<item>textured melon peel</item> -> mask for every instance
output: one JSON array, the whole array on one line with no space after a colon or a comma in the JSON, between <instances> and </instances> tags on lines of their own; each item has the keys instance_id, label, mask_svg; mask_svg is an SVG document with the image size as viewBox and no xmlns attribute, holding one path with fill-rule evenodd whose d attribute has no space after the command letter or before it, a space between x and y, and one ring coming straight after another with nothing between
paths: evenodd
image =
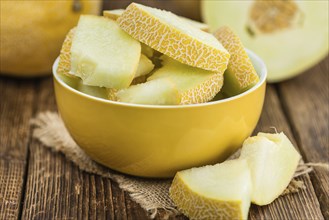
<instances>
[{"instance_id":1,"label":"textured melon peel","mask_svg":"<svg viewBox=\"0 0 329 220\"><path fill-rule=\"evenodd\" d=\"M92 86L96 86L119 89L128 87L132 81L138 66L141 52L141 46L139 42L134 39L121 29L115 21L103 17L97 16L85 15L81 16L72 40L71 53L71 72L83 79L84 84Z\"/></svg>"},{"instance_id":2,"label":"textured melon peel","mask_svg":"<svg viewBox=\"0 0 329 220\"><path fill-rule=\"evenodd\" d=\"M282 194L292 179L301 157L300 155L286 136L282 133L274 134L258 133L258 135L247 139L245 141L242 148L240 158L247 160L250 168L253 186L252 195L252 202L258 205L265 205L269 204Z\"/></svg>"},{"instance_id":3,"label":"textured melon peel","mask_svg":"<svg viewBox=\"0 0 329 220\"><path fill-rule=\"evenodd\" d=\"M180 16L178 17L184 20L184 21L189 23L191 25L203 31L208 32L209 32L209 26L207 24L190 19L185 17ZM103 16L114 20L117 20L121 15L124 11L124 9L116 9L114 10L104 10L103 12Z\"/></svg>"},{"instance_id":4,"label":"textured melon peel","mask_svg":"<svg viewBox=\"0 0 329 220\"><path fill-rule=\"evenodd\" d=\"M171 198L177 206L179 210L191 219L247 219L248 212L250 205L251 187L251 179L247 161L243 160L233 160L212 166L208 166L181 171L176 174L169 191Z\"/></svg>"},{"instance_id":5,"label":"textured melon peel","mask_svg":"<svg viewBox=\"0 0 329 220\"><path fill-rule=\"evenodd\" d=\"M177 16L172 13L134 3L131 3L117 20L121 28L133 37L141 42L146 44L156 50L182 63L208 70L218 72L222 72L227 68L227 64L230 56L224 47L210 34L202 31L185 22Z\"/></svg>"},{"instance_id":6,"label":"textured melon peel","mask_svg":"<svg viewBox=\"0 0 329 220\"><path fill-rule=\"evenodd\" d=\"M260 80L253 66L251 61L248 56L238 36L227 26L223 26L216 31L214 35L228 51L231 55L227 68L224 75L224 79L225 83L222 90L226 95L233 96L239 94L247 90L256 84Z\"/></svg>"},{"instance_id":7,"label":"textured melon peel","mask_svg":"<svg viewBox=\"0 0 329 220\"><path fill-rule=\"evenodd\" d=\"M179 91L181 97L180 104L194 104L207 102L213 99L220 90L223 84L223 73L217 73L186 65L176 61L166 56L162 56L162 67L155 71L147 80L150 81L155 79L166 78L172 81L176 86Z\"/></svg>"}]
</instances>

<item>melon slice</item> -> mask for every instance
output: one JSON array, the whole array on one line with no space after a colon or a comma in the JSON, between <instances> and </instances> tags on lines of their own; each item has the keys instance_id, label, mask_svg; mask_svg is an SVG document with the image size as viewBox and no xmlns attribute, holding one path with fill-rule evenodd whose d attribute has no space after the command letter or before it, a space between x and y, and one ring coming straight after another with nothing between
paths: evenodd
<instances>
[{"instance_id":1,"label":"melon slice","mask_svg":"<svg viewBox=\"0 0 329 220\"><path fill-rule=\"evenodd\" d=\"M223 73L217 73L186 65L172 59L167 56L162 56L162 67L155 71L147 80L150 81L157 79L169 79L175 84L179 91L181 98L180 104L190 104L203 103L212 100L215 96L220 90L223 84Z\"/></svg>"},{"instance_id":2,"label":"melon slice","mask_svg":"<svg viewBox=\"0 0 329 220\"><path fill-rule=\"evenodd\" d=\"M205 0L201 2L203 19L210 26L212 31L223 25L227 25L233 29L241 39L244 45L248 48L252 50L262 58L266 64L268 69L268 75L267 80L270 82L278 82L292 77L300 73L314 65L328 55L329 48L328 43L329 38L328 34L329 20L328 15L329 1L299 1L291 0L287 1L283 0L271 1L223 1Z\"/></svg>"},{"instance_id":3,"label":"melon slice","mask_svg":"<svg viewBox=\"0 0 329 220\"><path fill-rule=\"evenodd\" d=\"M148 74L154 69L154 65L150 59L143 54L141 54L137 70L134 77L136 78L142 76L144 76Z\"/></svg>"},{"instance_id":4,"label":"melon slice","mask_svg":"<svg viewBox=\"0 0 329 220\"><path fill-rule=\"evenodd\" d=\"M81 92L92 96L95 97L106 99L108 99L108 93L107 89L103 87L93 86L84 85L82 81L81 79L76 89Z\"/></svg>"},{"instance_id":5,"label":"melon slice","mask_svg":"<svg viewBox=\"0 0 329 220\"><path fill-rule=\"evenodd\" d=\"M103 12L103 16L113 20L117 20L121 15L124 11L124 9L114 9L112 10L104 10Z\"/></svg>"},{"instance_id":6,"label":"melon slice","mask_svg":"<svg viewBox=\"0 0 329 220\"><path fill-rule=\"evenodd\" d=\"M131 3L117 20L121 28L136 39L158 51L182 63L208 70L218 72L223 72L226 68L230 55L222 45L217 41L215 37L210 34L200 30L194 27L177 16L169 12L149 7L134 3Z\"/></svg>"},{"instance_id":7,"label":"melon slice","mask_svg":"<svg viewBox=\"0 0 329 220\"><path fill-rule=\"evenodd\" d=\"M247 90L256 84L260 80L240 40L228 26L224 26L215 31L214 35L228 51L231 55L227 69L224 75L224 81L225 83L222 90L223 93L229 96L233 96L241 93Z\"/></svg>"},{"instance_id":8,"label":"melon slice","mask_svg":"<svg viewBox=\"0 0 329 220\"><path fill-rule=\"evenodd\" d=\"M80 17L80 18L76 31L72 40L71 55L71 72L81 78L84 84L94 86L119 89L128 87L132 81L136 72L140 57L141 51L141 46L139 42L134 39L122 30L115 21L102 17L87 15L85 15Z\"/></svg>"},{"instance_id":9,"label":"melon slice","mask_svg":"<svg viewBox=\"0 0 329 220\"><path fill-rule=\"evenodd\" d=\"M190 19L185 17L179 16L182 19L186 22L187 22L191 25L199 29L204 31L209 32L209 26L207 24ZM111 19L116 20L119 18L124 11L124 9L116 9L114 10L104 10L103 12L103 16Z\"/></svg>"},{"instance_id":10,"label":"melon slice","mask_svg":"<svg viewBox=\"0 0 329 220\"><path fill-rule=\"evenodd\" d=\"M169 192L171 198L177 206L179 210L191 219L205 220L212 219L247 219L250 204L251 188L252 190L250 172L248 166L247 161L243 160L232 160L211 166L207 166L198 168L194 168L178 172L175 176Z\"/></svg>"},{"instance_id":11,"label":"melon slice","mask_svg":"<svg viewBox=\"0 0 329 220\"><path fill-rule=\"evenodd\" d=\"M117 101L122 102L138 104L161 105L172 105L179 104L180 100L179 94L174 84L170 80L166 79L159 79L151 81L145 83L131 86L129 88L121 90L116 93L116 97Z\"/></svg>"},{"instance_id":12,"label":"melon slice","mask_svg":"<svg viewBox=\"0 0 329 220\"><path fill-rule=\"evenodd\" d=\"M267 205L276 199L286 188L292 179L301 157L300 155L286 136L282 133L274 134L258 133L257 136L248 138L244 143L241 152L240 159L247 159L250 168L253 186L252 195L251 199L254 204L261 205Z\"/></svg>"}]
</instances>

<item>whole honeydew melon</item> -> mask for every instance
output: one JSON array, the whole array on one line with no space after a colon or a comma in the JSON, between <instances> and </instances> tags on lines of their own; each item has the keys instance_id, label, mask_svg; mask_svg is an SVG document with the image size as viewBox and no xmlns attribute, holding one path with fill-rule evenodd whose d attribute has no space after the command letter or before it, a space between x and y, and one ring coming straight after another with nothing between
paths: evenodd
<instances>
[{"instance_id":1,"label":"whole honeydew melon","mask_svg":"<svg viewBox=\"0 0 329 220\"><path fill-rule=\"evenodd\" d=\"M68 0L64 1L36 0L6 1L1 0L0 9L1 9L0 18L1 23L0 26L1 32L0 36L1 42L0 50L1 54L0 59L0 74L21 77L31 77L45 75L51 73L51 68L55 59L58 55L66 34L71 28L75 26L78 21L81 14L98 14L100 10L102 1L100 0Z\"/></svg>"},{"instance_id":2,"label":"whole honeydew melon","mask_svg":"<svg viewBox=\"0 0 329 220\"><path fill-rule=\"evenodd\" d=\"M201 6L203 19L210 26L211 32L224 25L231 27L240 38L245 46L259 55L266 63L268 70L268 82L278 82L296 76L317 63L325 57L328 53L328 29L329 25L328 10L328 1L304 1L286 0L264 1L260 0L246 1L223 1L203 0Z\"/></svg>"}]
</instances>

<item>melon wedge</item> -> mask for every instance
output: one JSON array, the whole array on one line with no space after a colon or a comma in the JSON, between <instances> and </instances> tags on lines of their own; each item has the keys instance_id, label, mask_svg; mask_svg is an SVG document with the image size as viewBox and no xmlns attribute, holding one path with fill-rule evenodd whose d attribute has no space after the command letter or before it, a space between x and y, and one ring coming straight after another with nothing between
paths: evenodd
<instances>
[{"instance_id":1,"label":"melon wedge","mask_svg":"<svg viewBox=\"0 0 329 220\"><path fill-rule=\"evenodd\" d=\"M133 85L126 89L121 90L116 93L116 97L117 101L121 102L138 104L159 105L174 105L179 104L180 100L179 94L174 84L170 80L166 79L159 79L151 81L141 84Z\"/></svg>"},{"instance_id":2,"label":"melon wedge","mask_svg":"<svg viewBox=\"0 0 329 220\"><path fill-rule=\"evenodd\" d=\"M247 161L243 160L231 160L212 166L208 166L181 171L176 174L170 189L170 196L180 211L191 219L205 220L212 219L232 219L236 220L241 219L247 219L250 204L251 188L252 190L250 172L248 166Z\"/></svg>"},{"instance_id":3,"label":"melon wedge","mask_svg":"<svg viewBox=\"0 0 329 220\"><path fill-rule=\"evenodd\" d=\"M84 85L82 81L81 79L76 89L81 92L92 96L95 97L106 99L108 99L108 93L107 89L103 87L93 86Z\"/></svg>"},{"instance_id":4,"label":"melon wedge","mask_svg":"<svg viewBox=\"0 0 329 220\"><path fill-rule=\"evenodd\" d=\"M182 63L208 70L218 72L223 72L226 68L230 55L222 45L217 41L215 37L210 34L200 30L194 27L177 16L169 12L149 7L134 3L131 3L123 13L117 20L121 28L133 37L141 42L166 55Z\"/></svg>"},{"instance_id":5,"label":"melon wedge","mask_svg":"<svg viewBox=\"0 0 329 220\"><path fill-rule=\"evenodd\" d=\"M148 57L143 54L141 54L137 70L134 76L136 78L142 76L144 76L148 74L154 69L154 65L150 59L148 59Z\"/></svg>"},{"instance_id":6,"label":"melon wedge","mask_svg":"<svg viewBox=\"0 0 329 220\"><path fill-rule=\"evenodd\" d=\"M274 134L258 133L258 135L247 139L244 143L241 152L240 159L244 159L248 161L251 173L253 187L251 201L258 205L267 205L276 199L286 188L292 179L301 157L300 155L286 136L282 133Z\"/></svg>"},{"instance_id":7,"label":"melon wedge","mask_svg":"<svg viewBox=\"0 0 329 220\"><path fill-rule=\"evenodd\" d=\"M209 26L207 24L190 19L185 17L179 16L182 19L186 22L187 22L191 25L199 29L204 31L209 32ZM124 9L116 9L114 10L104 10L103 12L103 16L111 19L116 20L119 18L124 11Z\"/></svg>"},{"instance_id":8,"label":"melon wedge","mask_svg":"<svg viewBox=\"0 0 329 220\"><path fill-rule=\"evenodd\" d=\"M71 53L71 72L82 79L85 85L119 89L128 87L132 81L136 72L140 57L141 51L141 46L139 42L134 39L122 30L115 21L102 17L87 15L85 15L80 17L80 18L76 31L72 40Z\"/></svg>"},{"instance_id":9,"label":"melon wedge","mask_svg":"<svg viewBox=\"0 0 329 220\"><path fill-rule=\"evenodd\" d=\"M181 97L180 104L190 104L203 103L212 100L215 96L220 90L223 84L223 73L217 73L186 65L172 59L167 56L162 56L162 67L155 71L147 80L150 81L157 79L168 79L173 82L176 86L179 92Z\"/></svg>"},{"instance_id":10,"label":"melon wedge","mask_svg":"<svg viewBox=\"0 0 329 220\"><path fill-rule=\"evenodd\" d=\"M329 20L328 16L329 1L285 1L281 0L275 1L225 1L203 0L201 4L203 20L210 26L212 31L223 25L231 27L234 31L239 36L246 47L252 50L262 58L266 64L268 69L268 75L267 80L270 82L278 82L296 76L312 66L328 55L329 48L328 43L329 36L328 35Z\"/></svg>"},{"instance_id":11,"label":"melon wedge","mask_svg":"<svg viewBox=\"0 0 329 220\"><path fill-rule=\"evenodd\" d=\"M227 26L223 26L216 31L214 35L221 43L227 50L231 54L227 69L224 75L224 81L225 83L222 90L223 93L229 96L237 95L247 90L256 84L260 80L244 48L240 40L236 34Z\"/></svg>"}]
</instances>

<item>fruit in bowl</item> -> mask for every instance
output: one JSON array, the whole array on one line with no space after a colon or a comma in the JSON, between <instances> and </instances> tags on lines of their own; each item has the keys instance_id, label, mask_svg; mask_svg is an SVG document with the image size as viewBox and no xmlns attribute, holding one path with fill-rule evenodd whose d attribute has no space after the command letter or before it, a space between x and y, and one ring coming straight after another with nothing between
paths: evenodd
<instances>
[{"instance_id":1,"label":"fruit in bowl","mask_svg":"<svg viewBox=\"0 0 329 220\"><path fill-rule=\"evenodd\" d=\"M71 135L81 148L96 161L113 169L133 175L149 177L171 177L179 170L196 166L218 162L223 160L241 146L245 138L249 136L257 124L262 108L265 91L266 68L263 62L252 52L244 49L241 43L236 44L239 51L244 52L234 54L234 58L231 63L232 52L229 46L222 45L216 37L204 31L172 13L133 3L117 17L82 16L75 30L71 31L64 42L59 60L54 65L55 93L59 111ZM225 77L227 73L236 84L228 91L234 91L225 99L216 101L212 99L225 87ZM227 72L227 66L244 65L246 62L252 71L245 72L235 71ZM231 32L227 36L229 45L236 42L237 37ZM226 86L230 89L230 82Z\"/></svg>"}]
</instances>

